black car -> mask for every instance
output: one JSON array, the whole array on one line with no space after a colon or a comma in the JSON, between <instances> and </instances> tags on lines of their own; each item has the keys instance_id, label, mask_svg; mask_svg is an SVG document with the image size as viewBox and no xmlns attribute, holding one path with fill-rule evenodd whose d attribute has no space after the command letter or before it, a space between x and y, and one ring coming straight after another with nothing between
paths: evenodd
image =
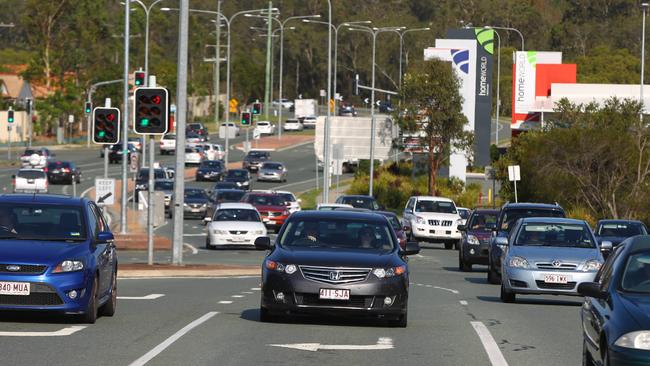
<instances>
[{"instance_id":1,"label":"black car","mask_svg":"<svg viewBox=\"0 0 650 366\"><path fill-rule=\"evenodd\" d=\"M496 228L496 223L499 211L491 209L475 209L467 220L467 224L458 226L459 231L462 233L459 250L459 270L464 271L471 271L473 264L488 265L489 242L494 228Z\"/></svg>"},{"instance_id":2,"label":"black car","mask_svg":"<svg viewBox=\"0 0 650 366\"><path fill-rule=\"evenodd\" d=\"M225 171L225 167L223 161L213 160L203 160L200 164L196 172L195 177L196 181L205 181L203 180L212 181L220 181L222 178Z\"/></svg>"},{"instance_id":3,"label":"black car","mask_svg":"<svg viewBox=\"0 0 650 366\"><path fill-rule=\"evenodd\" d=\"M209 197L207 193L204 189L200 188L187 187L184 191L184 204L183 208L184 214L184 218L196 218L203 219L206 215L210 202Z\"/></svg>"},{"instance_id":4,"label":"black car","mask_svg":"<svg viewBox=\"0 0 650 366\"><path fill-rule=\"evenodd\" d=\"M230 189L234 189L241 190L240 186L239 186L234 182L226 181L216 182L212 189L212 191Z\"/></svg>"},{"instance_id":5,"label":"black car","mask_svg":"<svg viewBox=\"0 0 650 366\"><path fill-rule=\"evenodd\" d=\"M357 113L355 110L354 106L353 106L349 104L343 104L339 107L338 114L340 116L346 116L353 117L357 115Z\"/></svg>"},{"instance_id":6,"label":"black car","mask_svg":"<svg viewBox=\"0 0 650 366\"><path fill-rule=\"evenodd\" d=\"M598 221L595 232L596 238L599 242L606 241L611 242L614 247L618 246L621 242L630 237L638 235L648 235L648 230L646 226L643 222L636 220L615 220L602 220Z\"/></svg>"},{"instance_id":7,"label":"black car","mask_svg":"<svg viewBox=\"0 0 650 366\"><path fill-rule=\"evenodd\" d=\"M246 191L239 189L216 189L212 190L209 194L210 204L207 212L206 217L212 217L215 207L220 204L223 203L239 202L246 193Z\"/></svg>"},{"instance_id":8,"label":"black car","mask_svg":"<svg viewBox=\"0 0 650 366\"><path fill-rule=\"evenodd\" d=\"M283 226L273 247L268 237L258 238L255 243L257 250L270 250L262 265L262 276L260 320L265 322L274 320L274 315L280 313L307 313L365 315L388 318L396 326L407 327L409 274L406 256L419 253L418 243L407 243L405 251L400 248L397 236L385 217L374 213L334 211L300 211L291 215Z\"/></svg>"},{"instance_id":9,"label":"black car","mask_svg":"<svg viewBox=\"0 0 650 366\"><path fill-rule=\"evenodd\" d=\"M139 202L139 192L148 190L149 168L141 168L138 172L136 177L134 198L136 202ZM154 168L154 180L168 179L167 173L164 169L160 168Z\"/></svg>"},{"instance_id":10,"label":"black car","mask_svg":"<svg viewBox=\"0 0 650 366\"><path fill-rule=\"evenodd\" d=\"M205 126L201 123L189 123L187 127L187 131L191 131L203 137L204 137L205 140L209 140L209 133L207 127Z\"/></svg>"},{"instance_id":11,"label":"black car","mask_svg":"<svg viewBox=\"0 0 650 366\"><path fill-rule=\"evenodd\" d=\"M253 150L248 152L248 154L244 158L242 164L242 168L251 171L257 171L266 160L267 162L270 158L270 153L266 151Z\"/></svg>"},{"instance_id":12,"label":"black car","mask_svg":"<svg viewBox=\"0 0 650 366\"><path fill-rule=\"evenodd\" d=\"M365 195L345 195L337 197L336 203L343 204L349 204L356 208L362 208L376 211L377 210L383 210L383 207L377 203L376 199L373 197Z\"/></svg>"},{"instance_id":13,"label":"black car","mask_svg":"<svg viewBox=\"0 0 650 366\"><path fill-rule=\"evenodd\" d=\"M566 217L563 208L556 204L526 203L506 203L501 209L497 220L497 224L493 231L488 248L488 264L487 279L490 284L501 284L501 257L503 252L503 248L507 245L507 238L512 228L518 219L528 217Z\"/></svg>"},{"instance_id":14,"label":"black car","mask_svg":"<svg viewBox=\"0 0 650 366\"><path fill-rule=\"evenodd\" d=\"M387 101L381 101L379 105L379 112L382 113L392 113L394 109L393 108L391 103Z\"/></svg>"},{"instance_id":15,"label":"black car","mask_svg":"<svg viewBox=\"0 0 650 366\"><path fill-rule=\"evenodd\" d=\"M117 163L121 163L124 152L122 143L117 144L111 145L108 158L110 164ZM134 145L129 143L127 146L127 159L130 160L132 155L139 153Z\"/></svg>"},{"instance_id":16,"label":"black car","mask_svg":"<svg viewBox=\"0 0 650 366\"><path fill-rule=\"evenodd\" d=\"M609 257L598 273L594 282L581 283L578 287L578 292L585 297L581 311L583 342L583 365L608 365L617 366L650 365L650 348L648 341L650 334L650 236L644 235L626 239Z\"/></svg>"},{"instance_id":17,"label":"black car","mask_svg":"<svg viewBox=\"0 0 650 366\"><path fill-rule=\"evenodd\" d=\"M81 172L74 163L65 161L49 161L46 170L49 183L55 184L58 183L70 184L74 183L79 184L81 180Z\"/></svg>"},{"instance_id":18,"label":"black car","mask_svg":"<svg viewBox=\"0 0 650 366\"><path fill-rule=\"evenodd\" d=\"M245 169L231 169L227 171L223 181L235 183L238 189L249 190L250 188L251 177L249 171Z\"/></svg>"}]
</instances>

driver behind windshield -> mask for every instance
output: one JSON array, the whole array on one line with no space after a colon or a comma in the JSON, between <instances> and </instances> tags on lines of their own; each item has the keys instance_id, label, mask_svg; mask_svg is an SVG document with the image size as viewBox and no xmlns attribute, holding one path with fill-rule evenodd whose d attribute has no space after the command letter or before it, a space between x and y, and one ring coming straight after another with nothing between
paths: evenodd
<instances>
[{"instance_id":1,"label":"driver behind windshield","mask_svg":"<svg viewBox=\"0 0 650 366\"><path fill-rule=\"evenodd\" d=\"M10 208L6 207L0 207L0 230L6 232L12 233L13 234L17 234L17 231L15 230L16 220L16 216Z\"/></svg>"}]
</instances>

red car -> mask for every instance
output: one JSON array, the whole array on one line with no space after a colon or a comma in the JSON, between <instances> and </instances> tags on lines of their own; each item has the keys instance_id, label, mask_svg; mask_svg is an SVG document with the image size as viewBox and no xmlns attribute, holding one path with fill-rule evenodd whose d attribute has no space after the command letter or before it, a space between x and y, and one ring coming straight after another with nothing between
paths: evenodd
<instances>
[{"instance_id":1,"label":"red car","mask_svg":"<svg viewBox=\"0 0 650 366\"><path fill-rule=\"evenodd\" d=\"M290 214L285 201L283 197L277 194L271 193L265 193L251 192L242 197L241 202L249 203L255 207L260 214L262 220L268 229L278 232Z\"/></svg>"},{"instance_id":2,"label":"red car","mask_svg":"<svg viewBox=\"0 0 650 366\"><path fill-rule=\"evenodd\" d=\"M404 250L406 249L407 237L406 233L400 223L400 221L395 213L391 212L383 211L377 211L374 213L380 214L386 217L394 230L398 238L400 247Z\"/></svg>"}]
</instances>

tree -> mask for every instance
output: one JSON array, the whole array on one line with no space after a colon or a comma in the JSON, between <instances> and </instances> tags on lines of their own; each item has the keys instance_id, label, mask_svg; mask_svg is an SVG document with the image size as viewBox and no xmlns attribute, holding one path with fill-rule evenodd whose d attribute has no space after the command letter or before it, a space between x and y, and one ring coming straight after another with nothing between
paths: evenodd
<instances>
[{"instance_id":1,"label":"tree","mask_svg":"<svg viewBox=\"0 0 650 366\"><path fill-rule=\"evenodd\" d=\"M400 97L403 101L402 106L403 112L397 112L394 116L404 133L416 137L420 148L429 153L428 160L430 179L428 188L430 194L434 194L436 190L436 178L438 170L448 163L448 157L452 151L468 151L474 139L471 133L463 129L468 120L462 113L462 98L459 93L460 81L455 75L449 63L438 60L431 60L419 64L411 68L404 78Z\"/></svg>"}]
</instances>

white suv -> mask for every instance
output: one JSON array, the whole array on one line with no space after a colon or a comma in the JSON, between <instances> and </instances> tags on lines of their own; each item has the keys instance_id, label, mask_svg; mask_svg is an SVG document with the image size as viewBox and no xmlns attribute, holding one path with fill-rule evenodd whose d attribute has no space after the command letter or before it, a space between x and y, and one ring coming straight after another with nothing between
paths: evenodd
<instances>
[{"instance_id":1,"label":"white suv","mask_svg":"<svg viewBox=\"0 0 650 366\"><path fill-rule=\"evenodd\" d=\"M261 134L267 134L271 135L275 133L276 127L275 125L268 121L258 121L256 124L256 128L259 132Z\"/></svg>"},{"instance_id":2,"label":"white suv","mask_svg":"<svg viewBox=\"0 0 650 366\"><path fill-rule=\"evenodd\" d=\"M418 241L439 242L444 243L446 249L452 249L458 242L461 238L461 233L457 228L462 220L457 211L456 205L451 199L439 197L427 196L414 196L409 199L404 210L402 222L404 226L409 228L411 238Z\"/></svg>"},{"instance_id":3,"label":"white suv","mask_svg":"<svg viewBox=\"0 0 650 366\"><path fill-rule=\"evenodd\" d=\"M40 169L25 168L19 170L17 174L13 176L14 182L14 193L48 193L48 182L47 175L44 170Z\"/></svg>"},{"instance_id":4,"label":"white suv","mask_svg":"<svg viewBox=\"0 0 650 366\"><path fill-rule=\"evenodd\" d=\"M167 134L163 136L162 136L160 140L160 154L162 155L171 154L175 153L176 145L176 135L174 134Z\"/></svg>"}]
</instances>

